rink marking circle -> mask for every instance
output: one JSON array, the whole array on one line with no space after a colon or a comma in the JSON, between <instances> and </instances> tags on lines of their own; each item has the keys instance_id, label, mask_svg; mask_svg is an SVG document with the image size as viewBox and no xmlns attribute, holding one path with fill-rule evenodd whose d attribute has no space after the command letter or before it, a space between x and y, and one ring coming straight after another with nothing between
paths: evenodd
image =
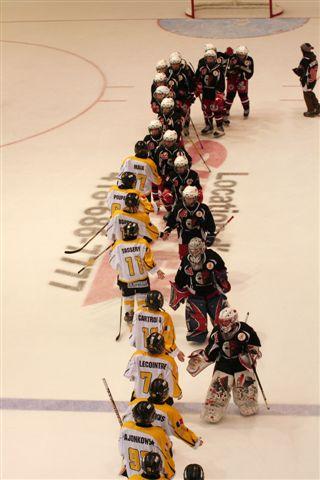
<instances>
[{"instance_id":1,"label":"rink marking circle","mask_svg":"<svg viewBox=\"0 0 320 480\"><path fill-rule=\"evenodd\" d=\"M99 92L97 96L87 107L83 109L78 113L74 115L66 120L44 130L38 132L34 134L5 143L0 145L0 148L8 146L28 140L50 132L64 126L88 112L91 109L101 100L105 92L107 86L107 82L106 77L104 73L99 66L89 59L83 56L71 51L57 47L54 47L49 45L36 43L16 41L12 40L0 40L1 43L5 43L16 44L39 47L45 48L53 50L67 54L75 57L85 62L91 66L97 71L100 76L102 80L102 84Z\"/></svg>"}]
</instances>

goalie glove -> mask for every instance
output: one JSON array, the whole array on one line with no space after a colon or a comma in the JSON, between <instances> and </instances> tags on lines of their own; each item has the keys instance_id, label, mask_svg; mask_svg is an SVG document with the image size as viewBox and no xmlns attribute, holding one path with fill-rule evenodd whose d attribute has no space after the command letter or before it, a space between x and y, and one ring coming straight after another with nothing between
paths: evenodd
<instances>
[{"instance_id":1,"label":"goalie glove","mask_svg":"<svg viewBox=\"0 0 320 480\"><path fill-rule=\"evenodd\" d=\"M179 308L180 304L185 302L185 299L189 297L192 292L186 287L181 288L176 285L176 283L170 281L171 286L171 290L170 297L169 305L173 310L177 310Z\"/></svg>"},{"instance_id":2,"label":"goalie glove","mask_svg":"<svg viewBox=\"0 0 320 480\"><path fill-rule=\"evenodd\" d=\"M198 349L196 350L190 354L187 369L188 373L192 376L196 376L210 364L213 363L208 360L208 359L203 349Z\"/></svg>"},{"instance_id":3,"label":"goalie glove","mask_svg":"<svg viewBox=\"0 0 320 480\"><path fill-rule=\"evenodd\" d=\"M302 68L296 67L298 68L293 68L292 71L299 77L303 76L304 73Z\"/></svg>"},{"instance_id":4,"label":"goalie glove","mask_svg":"<svg viewBox=\"0 0 320 480\"><path fill-rule=\"evenodd\" d=\"M258 358L261 358L262 354L259 349L259 348L255 346L249 345L247 348L247 352L243 353L238 356L239 361L244 368L248 370L252 370L252 366L255 366L256 362Z\"/></svg>"}]
</instances>

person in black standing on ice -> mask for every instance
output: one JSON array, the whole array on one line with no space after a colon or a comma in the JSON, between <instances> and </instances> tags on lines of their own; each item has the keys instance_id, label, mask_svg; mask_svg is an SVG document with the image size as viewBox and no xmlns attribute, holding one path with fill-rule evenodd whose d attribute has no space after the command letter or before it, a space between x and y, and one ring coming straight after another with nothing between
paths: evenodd
<instances>
[{"instance_id":1,"label":"person in black standing on ice","mask_svg":"<svg viewBox=\"0 0 320 480\"><path fill-rule=\"evenodd\" d=\"M316 84L317 80L318 63L316 55L313 52L314 47L309 43L305 43L300 46L303 56L298 67L294 68L293 71L299 78L303 91L304 98L308 111L303 113L305 117L314 117L320 115L320 107L319 102L313 90Z\"/></svg>"}]
</instances>

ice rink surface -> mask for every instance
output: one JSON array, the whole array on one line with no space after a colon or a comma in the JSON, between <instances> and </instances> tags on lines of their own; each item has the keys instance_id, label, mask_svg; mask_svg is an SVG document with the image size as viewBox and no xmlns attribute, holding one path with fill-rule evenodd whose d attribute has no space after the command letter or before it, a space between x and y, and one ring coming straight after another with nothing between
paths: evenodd
<instances>
[{"instance_id":1,"label":"ice rink surface","mask_svg":"<svg viewBox=\"0 0 320 480\"><path fill-rule=\"evenodd\" d=\"M63 252L68 246L76 247L105 221L104 198L123 157L131 153L135 142L147 133L147 125L154 116L149 108L149 95L155 62L177 49L195 65L202 55L204 44L215 38L196 38L173 34L160 28L156 19L183 18L184 2L6 2L2 6L2 63L4 74L2 88L2 169L3 239L2 258L2 479L117 479L120 463L117 441L119 428L100 378L106 377L121 409L131 394L131 385L122 375L132 351L128 344L127 330L116 344L120 299L106 257L79 276L76 270L108 244L101 235L84 252L68 258ZM282 2L287 17L309 18L300 28L268 36L236 39L220 38L216 43L219 50L246 43L255 62L256 73L250 82L251 116L244 122L238 98L234 103L228 132L219 142L205 137L204 154L213 171L208 175L191 144L195 167L201 173L207 203L218 197L233 220L223 234L217 250L226 262L232 287L228 300L240 313L242 319L249 310L249 323L258 331L263 345L259 373L272 410L267 412L260 397L260 414L253 418L242 418L234 407L219 425L207 425L198 416L211 376L211 367L194 379L185 372L185 364L179 364L183 396L181 408L186 424L204 438L204 445L196 451L174 439L177 479L181 479L184 465L196 462L203 465L207 479L319 479L319 452L318 241L318 198L319 118L303 118L305 107L298 81L291 70L300 61L300 43L311 42L319 55L319 26L317 2ZM174 235L169 243L157 242L156 256L168 279L151 283L168 294L168 281L179 266ZM188 355L195 347L186 343L183 306L174 315L179 347ZM202 116L198 100L191 111L197 129L202 129ZM218 217L221 205L212 208ZM161 227L161 215L153 219Z\"/></svg>"}]
</instances>

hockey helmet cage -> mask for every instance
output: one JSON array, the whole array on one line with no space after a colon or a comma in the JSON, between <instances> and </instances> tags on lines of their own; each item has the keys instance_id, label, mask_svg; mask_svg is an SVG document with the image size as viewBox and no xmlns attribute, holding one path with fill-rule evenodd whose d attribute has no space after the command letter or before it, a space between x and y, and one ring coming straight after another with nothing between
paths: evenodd
<instances>
[{"instance_id":1,"label":"hockey helmet cage","mask_svg":"<svg viewBox=\"0 0 320 480\"><path fill-rule=\"evenodd\" d=\"M188 169L189 163L188 164L188 160L185 156L181 155L178 155L174 161L174 167L175 171L177 168L184 168Z\"/></svg>"},{"instance_id":2,"label":"hockey helmet cage","mask_svg":"<svg viewBox=\"0 0 320 480\"><path fill-rule=\"evenodd\" d=\"M247 56L248 54L248 48L245 46L238 46L235 50L235 54L241 56Z\"/></svg>"},{"instance_id":3,"label":"hockey helmet cage","mask_svg":"<svg viewBox=\"0 0 320 480\"><path fill-rule=\"evenodd\" d=\"M175 103L173 99L171 98L164 98L161 102L161 109L166 108L170 110L172 110L174 107Z\"/></svg>"},{"instance_id":4,"label":"hockey helmet cage","mask_svg":"<svg viewBox=\"0 0 320 480\"><path fill-rule=\"evenodd\" d=\"M155 379L154 379L151 384L149 390L150 398L152 402L156 403L160 403L165 401L169 396L169 385L167 381L159 377Z\"/></svg>"},{"instance_id":5,"label":"hockey helmet cage","mask_svg":"<svg viewBox=\"0 0 320 480\"><path fill-rule=\"evenodd\" d=\"M161 82L165 82L167 79L166 75L162 72L157 72L154 77L154 82L156 83Z\"/></svg>"},{"instance_id":6,"label":"hockey helmet cage","mask_svg":"<svg viewBox=\"0 0 320 480\"><path fill-rule=\"evenodd\" d=\"M185 467L183 478L185 480L204 480L204 472L202 467L198 464L190 464Z\"/></svg>"},{"instance_id":7,"label":"hockey helmet cage","mask_svg":"<svg viewBox=\"0 0 320 480\"><path fill-rule=\"evenodd\" d=\"M146 343L146 347L149 352L153 354L160 354L164 352L165 348L164 336L157 332L155 332L150 334L147 338Z\"/></svg>"},{"instance_id":8,"label":"hockey helmet cage","mask_svg":"<svg viewBox=\"0 0 320 480\"><path fill-rule=\"evenodd\" d=\"M167 86L163 85L159 86L158 86L155 91L154 94L160 94L165 96L169 95L170 91L170 90Z\"/></svg>"},{"instance_id":9,"label":"hockey helmet cage","mask_svg":"<svg viewBox=\"0 0 320 480\"><path fill-rule=\"evenodd\" d=\"M205 243L201 238L195 237L189 241L188 246L188 251L191 262L195 263L199 263L201 259L202 254L205 252L206 247Z\"/></svg>"},{"instance_id":10,"label":"hockey helmet cage","mask_svg":"<svg viewBox=\"0 0 320 480\"><path fill-rule=\"evenodd\" d=\"M129 222L125 224L122 229L122 235L124 240L133 240L137 238L139 232L139 228L137 223L133 222Z\"/></svg>"},{"instance_id":11,"label":"hockey helmet cage","mask_svg":"<svg viewBox=\"0 0 320 480\"><path fill-rule=\"evenodd\" d=\"M135 188L137 181L137 179L135 173L131 172L123 172L120 177L121 183L126 189L130 189Z\"/></svg>"},{"instance_id":12,"label":"hockey helmet cage","mask_svg":"<svg viewBox=\"0 0 320 480\"><path fill-rule=\"evenodd\" d=\"M218 318L220 328L223 333L227 333L231 331L234 325L238 320L238 312L234 309L230 307L225 307L227 308L222 309L219 314L219 320Z\"/></svg>"},{"instance_id":13,"label":"hockey helmet cage","mask_svg":"<svg viewBox=\"0 0 320 480\"><path fill-rule=\"evenodd\" d=\"M208 57L212 57L216 58L217 56L216 52L212 49L213 50L206 50L204 54L205 59L206 58Z\"/></svg>"},{"instance_id":14,"label":"hockey helmet cage","mask_svg":"<svg viewBox=\"0 0 320 480\"><path fill-rule=\"evenodd\" d=\"M158 72L162 72L162 71L167 69L168 67L167 61L164 59L160 59L156 64L156 69Z\"/></svg>"},{"instance_id":15,"label":"hockey helmet cage","mask_svg":"<svg viewBox=\"0 0 320 480\"><path fill-rule=\"evenodd\" d=\"M155 419L156 415L155 409L152 403L151 403L147 401L141 401L134 406L132 410L132 413L135 423L144 426L150 426Z\"/></svg>"},{"instance_id":16,"label":"hockey helmet cage","mask_svg":"<svg viewBox=\"0 0 320 480\"><path fill-rule=\"evenodd\" d=\"M160 130L162 129L162 125L160 121L157 119L155 119L151 121L150 122L148 126L148 128L149 132L154 129L160 129Z\"/></svg>"},{"instance_id":17,"label":"hockey helmet cage","mask_svg":"<svg viewBox=\"0 0 320 480\"><path fill-rule=\"evenodd\" d=\"M149 452L143 457L142 462L142 468L145 474L153 476L159 476L162 470L162 460L160 455L156 452Z\"/></svg>"},{"instance_id":18,"label":"hockey helmet cage","mask_svg":"<svg viewBox=\"0 0 320 480\"><path fill-rule=\"evenodd\" d=\"M160 310L163 306L164 302L164 298L161 292L157 290L151 290L147 293L145 301L147 307L153 310Z\"/></svg>"},{"instance_id":19,"label":"hockey helmet cage","mask_svg":"<svg viewBox=\"0 0 320 480\"><path fill-rule=\"evenodd\" d=\"M182 195L183 199L190 198L198 199L199 192L197 188L197 187L188 185L190 186L185 187L185 188L182 193Z\"/></svg>"},{"instance_id":20,"label":"hockey helmet cage","mask_svg":"<svg viewBox=\"0 0 320 480\"><path fill-rule=\"evenodd\" d=\"M178 137L177 132L174 130L166 130L163 136L163 140L166 141L171 141L176 142Z\"/></svg>"}]
</instances>

